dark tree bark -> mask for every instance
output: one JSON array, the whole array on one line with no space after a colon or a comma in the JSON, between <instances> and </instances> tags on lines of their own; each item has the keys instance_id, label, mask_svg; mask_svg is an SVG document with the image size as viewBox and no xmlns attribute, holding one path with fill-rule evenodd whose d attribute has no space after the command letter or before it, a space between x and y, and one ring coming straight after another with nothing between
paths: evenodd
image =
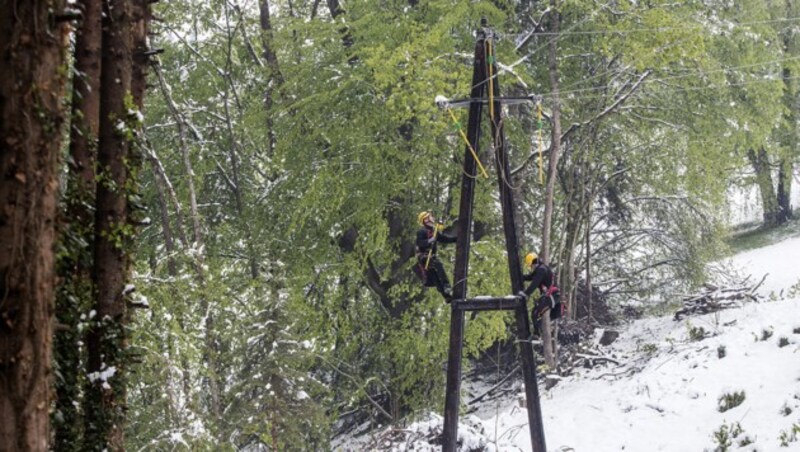
<instances>
[{"instance_id":1,"label":"dark tree bark","mask_svg":"<svg viewBox=\"0 0 800 452\"><path fill-rule=\"evenodd\" d=\"M93 228L94 224L95 168L99 125L100 97L99 92L100 74L101 24L102 0L83 0L83 19L76 33L72 105L68 174L64 218L59 238L65 251L59 258L58 264L59 286L56 301L57 322L63 326L55 332L55 361L58 371L55 383L57 396L53 422L55 433L54 447L58 450L79 450L82 422L80 411L74 402L81 399L81 383L82 359L78 326L80 313L87 312L92 303L91 279Z\"/></svg>"},{"instance_id":2,"label":"dark tree bark","mask_svg":"<svg viewBox=\"0 0 800 452\"><path fill-rule=\"evenodd\" d=\"M339 0L327 0L328 7L332 18L336 20L341 16L345 14L345 10L341 6ZM345 49L351 49L354 43L353 38L347 26L344 26L339 30L342 35L342 44ZM355 64L359 58L353 55L348 58L349 64Z\"/></svg>"},{"instance_id":3,"label":"dark tree bark","mask_svg":"<svg viewBox=\"0 0 800 452\"><path fill-rule=\"evenodd\" d=\"M127 276L130 243L134 231L129 222L129 206L128 199L133 181L130 176L132 134L136 124L129 111L134 108L131 90L132 64L132 3L127 0L109 0L105 5L102 26L102 61L100 93L101 97L95 223L93 280L95 285L95 312L87 339L89 382L86 389L85 418L85 450L123 450L125 388L127 335L124 323L126 318L125 287Z\"/></svg>"},{"instance_id":4,"label":"dark tree bark","mask_svg":"<svg viewBox=\"0 0 800 452\"><path fill-rule=\"evenodd\" d=\"M277 142L272 117L272 109L276 90L279 90L284 81L278 62L277 55L274 48L274 39L269 9L270 5L268 0L263 0L260 5L260 22L263 51L263 56L266 62L269 73L267 84L264 95L264 105L266 112L266 123L267 133L269 138L267 154L271 159Z\"/></svg>"},{"instance_id":5,"label":"dark tree bark","mask_svg":"<svg viewBox=\"0 0 800 452\"><path fill-rule=\"evenodd\" d=\"M131 93L134 103L139 110L143 110L144 96L147 85L146 81L147 73L150 63L147 39L151 17L151 12L148 4L155 2L152 0L130 0L132 9L131 37L132 43L132 60Z\"/></svg>"},{"instance_id":6,"label":"dark tree bark","mask_svg":"<svg viewBox=\"0 0 800 452\"><path fill-rule=\"evenodd\" d=\"M772 227L778 224L778 201L773 182L769 157L763 145L757 152L753 149L748 149L747 154L749 160L756 174L756 181L760 194L762 202L763 212L762 220L765 227Z\"/></svg>"},{"instance_id":7,"label":"dark tree bark","mask_svg":"<svg viewBox=\"0 0 800 452\"><path fill-rule=\"evenodd\" d=\"M778 214L778 223L784 223L793 217L791 198L791 189L794 167L792 158L798 155L798 144L800 140L798 133L798 107L800 107L800 101L797 96L797 82L794 78L791 66L785 65L782 72L784 87L783 103L785 108L783 131L781 141L785 150L779 162L779 168L777 192ZM798 43L800 39L795 37L796 33L789 31L783 31L783 52L785 57L791 57L798 54ZM791 17L792 7L789 0L787 0L785 6L786 17Z\"/></svg>"},{"instance_id":8,"label":"dark tree bark","mask_svg":"<svg viewBox=\"0 0 800 452\"><path fill-rule=\"evenodd\" d=\"M282 85L284 80L280 71L276 52L275 51L273 40L274 39L269 8L270 7L269 0L262 0L260 7L260 25L262 33L263 56L266 61L267 66L270 71L270 79L274 81L277 85Z\"/></svg>"},{"instance_id":9,"label":"dark tree bark","mask_svg":"<svg viewBox=\"0 0 800 452\"><path fill-rule=\"evenodd\" d=\"M56 205L58 188L57 171L58 157L65 113L62 108L67 70L65 58L68 29L55 17L63 12L65 1L1 0L0 8L0 450L48 451L52 374L51 361L53 312L55 280L55 256L54 252Z\"/></svg>"},{"instance_id":10,"label":"dark tree bark","mask_svg":"<svg viewBox=\"0 0 800 452\"><path fill-rule=\"evenodd\" d=\"M792 159L783 157L780 161L779 166L777 190L777 207L776 220L778 224L782 224L793 218L793 212L791 204L791 191L793 171Z\"/></svg>"}]
</instances>

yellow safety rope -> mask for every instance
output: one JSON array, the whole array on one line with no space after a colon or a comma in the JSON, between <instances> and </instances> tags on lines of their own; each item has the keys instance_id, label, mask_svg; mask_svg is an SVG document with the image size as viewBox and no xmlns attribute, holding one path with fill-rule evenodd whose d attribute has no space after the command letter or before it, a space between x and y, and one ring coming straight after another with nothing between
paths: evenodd
<instances>
[{"instance_id":1,"label":"yellow safety rope","mask_svg":"<svg viewBox=\"0 0 800 452\"><path fill-rule=\"evenodd\" d=\"M430 260L431 260L432 255L433 245L432 243L426 260L425 269L426 270L428 269ZM438 225L434 224L434 232L433 236L434 240L434 244L439 230Z\"/></svg>"},{"instance_id":2,"label":"yellow safety rope","mask_svg":"<svg viewBox=\"0 0 800 452\"><path fill-rule=\"evenodd\" d=\"M543 140L542 136L543 122L543 116L541 103L537 103L537 114L538 134L539 156L539 168L540 184L544 185L543 158Z\"/></svg>"},{"instance_id":3,"label":"yellow safety rope","mask_svg":"<svg viewBox=\"0 0 800 452\"><path fill-rule=\"evenodd\" d=\"M447 110L451 117L454 123L464 142L465 142L473 156L479 167L484 177L488 179L488 175L482 164L479 159L474 149L468 139L461 126L451 109L448 106Z\"/></svg>"}]
</instances>

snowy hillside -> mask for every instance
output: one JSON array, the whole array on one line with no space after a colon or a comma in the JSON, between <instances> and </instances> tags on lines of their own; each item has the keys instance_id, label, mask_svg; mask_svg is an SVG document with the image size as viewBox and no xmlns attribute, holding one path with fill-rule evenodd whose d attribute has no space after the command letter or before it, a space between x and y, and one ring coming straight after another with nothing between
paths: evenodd
<instances>
[{"instance_id":1,"label":"snowy hillside","mask_svg":"<svg viewBox=\"0 0 800 452\"><path fill-rule=\"evenodd\" d=\"M676 321L670 316L638 320L622 328L620 338L608 347L599 347L604 354L621 362L584 370L565 378L549 391L540 386L546 440L549 451L599 452L606 451L709 451L726 449L768 451L800 450L800 290L788 290L800 281L800 238L791 238L770 246L740 254L732 259L732 264L759 280L766 273L770 274L758 291L769 301L745 304L738 308ZM521 382L516 382L518 390L504 400L489 402L472 413L462 413L459 429L460 450L531 451L526 412L518 400L523 393ZM337 450L440 450L434 438L441 431L442 419L438 413L403 429L389 429L339 444ZM705 337L698 340L699 327Z\"/></svg>"}]
</instances>

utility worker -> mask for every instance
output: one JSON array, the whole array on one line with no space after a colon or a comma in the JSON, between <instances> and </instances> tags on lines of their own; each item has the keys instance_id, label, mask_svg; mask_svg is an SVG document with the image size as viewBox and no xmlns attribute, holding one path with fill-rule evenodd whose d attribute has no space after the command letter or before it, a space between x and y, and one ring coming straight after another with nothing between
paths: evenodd
<instances>
[{"instance_id":1,"label":"utility worker","mask_svg":"<svg viewBox=\"0 0 800 452\"><path fill-rule=\"evenodd\" d=\"M554 275L551 269L539 259L536 253L532 252L525 255L525 265L530 269L529 273L524 275L523 280L531 282L525 290L520 293L521 296L530 297L538 288L539 292L539 296L534 304L534 308L532 314L532 320L534 327L534 335L540 336L541 325L541 321L545 313L549 310L551 320L561 317L562 313L559 290L555 283Z\"/></svg>"},{"instance_id":2,"label":"utility worker","mask_svg":"<svg viewBox=\"0 0 800 452\"><path fill-rule=\"evenodd\" d=\"M444 233L444 224L437 224L434 215L428 211L423 211L418 214L418 222L422 227L418 230L416 240L416 251L417 263L415 267L415 271L426 287L436 287L448 303L452 300L452 290L444 268L441 262L437 257L437 243L455 243L457 237Z\"/></svg>"}]
</instances>

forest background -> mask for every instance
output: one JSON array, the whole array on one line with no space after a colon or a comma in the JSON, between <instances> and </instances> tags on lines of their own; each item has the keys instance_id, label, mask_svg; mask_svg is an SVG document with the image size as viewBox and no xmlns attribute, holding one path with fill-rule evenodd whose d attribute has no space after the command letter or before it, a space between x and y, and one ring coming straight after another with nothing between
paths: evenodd
<instances>
[{"instance_id":1,"label":"forest background","mask_svg":"<svg viewBox=\"0 0 800 452\"><path fill-rule=\"evenodd\" d=\"M495 30L499 82L505 96L540 95L544 121L538 121L536 104L514 105L504 111L521 249L540 251L556 269L570 319L592 325L608 323L626 306L657 313L706 279L707 263L726 254L730 190L755 187L760 195L763 229L792 218L792 181L797 178L800 53L800 4L787 0L602 1L596 0L325 0L176 0L160 3L139 0L0 2L3 48L0 140L3 144L0 233L2 285L0 344L0 415L17 421L0 428L0 442L37 450L45 437L59 450L139 449L148 447L326 449L332 437L366 421L379 426L442 407L449 309L435 292L423 290L412 271L417 212L430 209L447 222L456 218L464 150L452 119L434 103L434 97L465 98L470 88L475 30L483 16ZM491 176L477 182L470 278L471 295L505 295L510 293L489 132L484 131L478 154ZM492 312L470 320L465 339L466 360L513 336L513 316ZM545 350L545 372L557 369L558 350ZM460 123L467 122L464 110L453 110ZM41 410L54 400L49 421ZM442 260L452 262L453 250L444 250Z\"/></svg>"}]
</instances>

